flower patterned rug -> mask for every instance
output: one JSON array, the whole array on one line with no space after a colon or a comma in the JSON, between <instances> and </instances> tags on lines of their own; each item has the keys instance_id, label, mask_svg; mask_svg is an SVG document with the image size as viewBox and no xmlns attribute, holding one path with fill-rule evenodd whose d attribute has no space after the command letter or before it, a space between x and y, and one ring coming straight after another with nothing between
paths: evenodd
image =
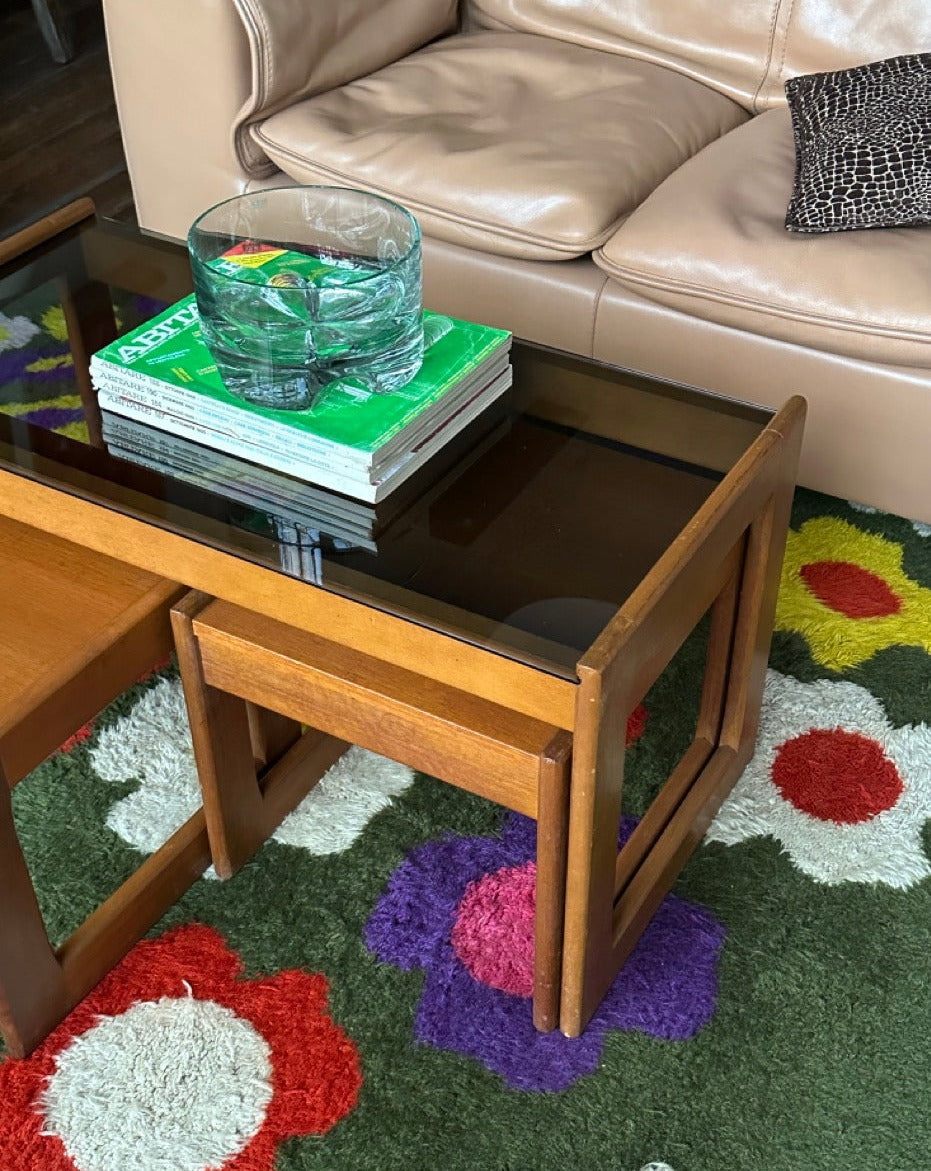
<instances>
[{"instance_id":1,"label":"flower patterned rug","mask_svg":"<svg viewBox=\"0 0 931 1171\"><path fill-rule=\"evenodd\" d=\"M220 882L208 872L30 1058L0 1061L0 1167L7 1171L302 1171L306 1169L522 1171L579 1166L625 1171L880 1171L927 1166L931 1147L931 832L931 528L801 490L796 498L756 754L582 1038L535 1034L530 1011L535 840L531 821L354 748L234 880ZM171 664L135 686L13 791L17 823L52 939L60 939L197 807L197 785L180 686ZM67 343L54 304L0 314L0 408L80 437L80 407L69 388ZM629 723L624 839L685 747L697 709L703 631L684 647Z\"/></svg>"}]
</instances>

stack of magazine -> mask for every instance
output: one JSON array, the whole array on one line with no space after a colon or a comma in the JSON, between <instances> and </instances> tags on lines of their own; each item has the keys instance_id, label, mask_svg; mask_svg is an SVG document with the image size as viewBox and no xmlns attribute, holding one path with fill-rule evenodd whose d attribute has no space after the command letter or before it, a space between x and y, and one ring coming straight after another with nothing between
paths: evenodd
<instances>
[{"instance_id":1,"label":"stack of magazine","mask_svg":"<svg viewBox=\"0 0 931 1171\"><path fill-rule=\"evenodd\" d=\"M510 352L511 335L507 331L424 312L424 362L416 377L396 392L360 397L358 390L337 381L323 388L309 409L302 411L273 410L254 405L228 392L201 335L196 302L192 294L91 356L91 374L102 410L369 503L381 501L480 416L511 384Z\"/></svg>"}]
</instances>

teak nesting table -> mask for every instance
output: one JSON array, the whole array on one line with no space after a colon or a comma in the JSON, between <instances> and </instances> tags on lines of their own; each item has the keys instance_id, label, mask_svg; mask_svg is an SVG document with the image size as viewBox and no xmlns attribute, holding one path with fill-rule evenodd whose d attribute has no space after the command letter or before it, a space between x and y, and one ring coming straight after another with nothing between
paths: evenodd
<instances>
[{"instance_id":1,"label":"teak nesting table","mask_svg":"<svg viewBox=\"0 0 931 1171\"><path fill-rule=\"evenodd\" d=\"M752 753L805 410L796 396L775 413L516 341L513 394L451 461L427 470L402 505L356 517L370 532L355 548L320 537L263 527L222 496L107 454L103 439L86 446L0 417L0 513L186 585L195 591L176 611L175 624L215 861L228 874L254 850L352 740L538 819L536 1025L580 1033ZM618 849L627 718L707 613L706 665L694 738L619 854ZM97 307L106 299L87 293L111 285L173 301L190 287L183 250L88 221L33 259L45 273L59 252L80 304Z\"/></svg>"}]
</instances>

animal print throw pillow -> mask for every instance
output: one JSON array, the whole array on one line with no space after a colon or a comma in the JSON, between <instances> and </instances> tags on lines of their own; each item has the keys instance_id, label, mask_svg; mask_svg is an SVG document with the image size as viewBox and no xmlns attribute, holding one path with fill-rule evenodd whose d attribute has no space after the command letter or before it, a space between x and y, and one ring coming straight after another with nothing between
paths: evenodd
<instances>
[{"instance_id":1,"label":"animal print throw pillow","mask_svg":"<svg viewBox=\"0 0 931 1171\"><path fill-rule=\"evenodd\" d=\"M785 87L795 138L795 178L784 226L791 231L813 233L858 229L931 224L931 53L900 56L845 70L804 75L787 80Z\"/></svg>"}]
</instances>

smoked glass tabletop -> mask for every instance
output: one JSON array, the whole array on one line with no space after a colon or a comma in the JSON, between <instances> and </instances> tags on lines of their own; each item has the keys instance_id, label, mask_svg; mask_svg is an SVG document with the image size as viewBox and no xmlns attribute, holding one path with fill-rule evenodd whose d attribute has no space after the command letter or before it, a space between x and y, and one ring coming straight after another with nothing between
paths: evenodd
<instances>
[{"instance_id":1,"label":"smoked glass tabletop","mask_svg":"<svg viewBox=\"0 0 931 1171\"><path fill-rule=\"evenodd\" d=\"M571 680L578 659L773 416L768 410L515 340L512 351L514 386L504 399L378 506L366 505L114 417L91 418L90 443L0 413L0 466L307 582L308 588L333 591ZM104 221L72 230L0 269L0 310L9 316L23 297L48 283L52 299L69 283L73 314L82 321L76 361L111 338L116 303L117 332L192 291L185 248Z\"/></svg>"}]
</instances>

